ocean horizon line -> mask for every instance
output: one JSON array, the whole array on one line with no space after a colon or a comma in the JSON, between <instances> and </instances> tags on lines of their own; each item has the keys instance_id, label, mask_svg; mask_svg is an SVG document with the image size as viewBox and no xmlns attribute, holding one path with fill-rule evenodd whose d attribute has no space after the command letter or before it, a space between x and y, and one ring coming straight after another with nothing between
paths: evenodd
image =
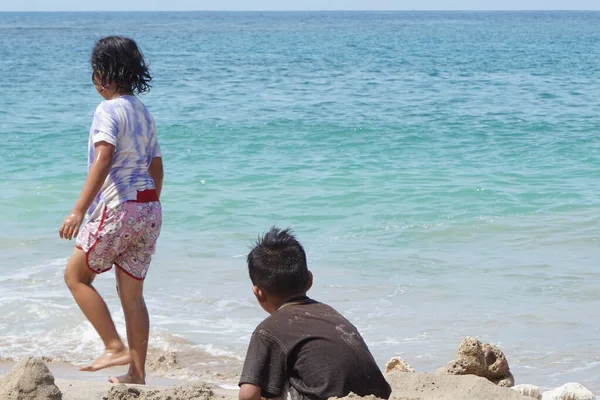
<instances>
[{"instance_id":1,"label":"ocean horizon line","mask_svg":"<svg viewBox=\"0 0 600 400\"><path fill-rule=\"evenodd\" d=\"M0 10L0 13L8 14L11 13L29 13L33 14L48 13L187 13L278 13L334 13L338 12L375 13L411 13L415 12L424 13L516 13L526 13L530 12L539 13L557 13L600 12L600 9L288 9L243 9L237 10L229 9L200 9L184 10L176 9L170 10L166 9L148 10Z\"/></svg>"}]
</instances>

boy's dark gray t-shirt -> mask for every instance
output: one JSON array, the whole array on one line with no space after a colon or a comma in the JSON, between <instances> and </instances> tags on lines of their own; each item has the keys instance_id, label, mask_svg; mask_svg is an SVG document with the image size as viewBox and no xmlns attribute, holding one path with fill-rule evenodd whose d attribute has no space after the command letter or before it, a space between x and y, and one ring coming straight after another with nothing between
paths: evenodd
<instances>
[{"instance_id":1,"label":"boy's dark gray t-shirt","mask_svg":"<svg viewBox=\"0 0 600 400\"><path fill-rule=\"evenodd\" d=\"M354 326L340 314L329 306L304 297L298 301L286 304L262 322L253 333L249 346L239 385L246 383L261 387L263 397L270 398L282 396L288 389L292 399L309 399L313 400L344 396L352 392L361 396L372 395L385 399L389 398L391 390L364 341Z\"/></svg>"}]
</instances>

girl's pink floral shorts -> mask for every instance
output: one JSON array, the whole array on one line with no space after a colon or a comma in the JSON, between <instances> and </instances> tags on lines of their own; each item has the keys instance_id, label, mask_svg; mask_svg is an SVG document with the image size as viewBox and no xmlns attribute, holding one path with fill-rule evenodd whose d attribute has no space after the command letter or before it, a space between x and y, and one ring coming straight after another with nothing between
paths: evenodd
<instances>
[{"instance_id":1,"label":"girl's pink floral shorts","mask_svg":"<svg viewBox=\"0 0 600 400\"><path fill-rule=\"evenodd\" d=\"M111 270L113 264L130 276L138 280L143 280L146 276L161 228L162 220L161 204L157 201L142 203L130 201L125 202L114 208L105 207L101 217L87 222L77 236L76 246L85 252L88 268L98 274Z\"/></svg>"}]
</instances>

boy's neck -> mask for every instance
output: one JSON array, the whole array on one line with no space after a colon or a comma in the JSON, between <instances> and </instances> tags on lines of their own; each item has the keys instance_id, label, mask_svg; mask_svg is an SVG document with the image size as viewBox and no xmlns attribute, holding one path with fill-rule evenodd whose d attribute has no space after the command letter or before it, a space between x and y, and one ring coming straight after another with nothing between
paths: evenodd
<instances>
[{"instance_id":1,"label":"boy's neck","mask_svg":"<svg viewBox=\"0 0 600 400\"><path fill-rule=\"evenodd\" d=\"M296 303L300 304L305 301L308 297L306 296L306 292L302 293L287 297L274 299L272 305L275 310L278 310L287 305L289 305L293 303L296 304Z\"/></svg>"}]
</instances>

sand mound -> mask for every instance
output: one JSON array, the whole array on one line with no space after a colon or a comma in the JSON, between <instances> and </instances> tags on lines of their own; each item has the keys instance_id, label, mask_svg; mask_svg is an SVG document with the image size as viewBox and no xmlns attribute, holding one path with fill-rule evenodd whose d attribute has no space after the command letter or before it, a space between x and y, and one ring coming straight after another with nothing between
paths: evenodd
<instances>
[{"instance_id":1,"label":"sand mound","mask_svg":"<svg viewBox=\"0 0 600 400\"><path fill-rule=\"evenodd\" d=\"M451 375L435 375L427 373L406 373L393 371L385 375L392 388L392 399L399 400L509 400L525 400L526 398L519 393L511 389L497 386L488 380L483 378L472 375L457 376Z\"/></svg>"},{"instance_id":2,"label":"sand mound","mask_svg":"<svg viewBox=\"0 0 600 400\"><path fill-rule=\"evenodd\" d=\"M427 373L411 373L392 371L385 376L392 388L391 400L524 400L528 399L512 389L497 386L486 379L472 375L461 376L445 375L435 375ZM377 400L376 396L361 397L352 393L347 396L338 400Z\"/></svg>"},{"instance_id":3,"label":"sand mound","mask_svg":"<svg viewBox=\"0 0 600 400\"><path fill-rule=\"evenodd\" d=\"M190 384L183 386L178 386L161 389L145 390L140 387L127 386L123 385L115 386L111 388L103 400L211 400L215 398L213 391L207 385L201 384Z\"/></svg>"},{"instance_id":4,"label":"sand mound","mask_svg":"<svg viewBox=\"0 0 600 400\"><path fill-rule=\"evenodd\" d=\"M8 372L4 378L0 379L0 399L5 400L62 400L62 394L55 384L53 376L45 365L40 359L34 358L29 358L18 363Z\"/></svg>"},{"instance_id":5,"label":"sand mound","mask_svg":"<svg viewBox=\"0 0 600 400\"><path fill-rule=\"evenodd\" d=\"M499 386L508 387L514 386L514 378L509 368L508 362L503 352L496 345L482 343L474 337L466 337L461 343L457 353L457 358L435 373L439 375L476 375L487 379Z\"/></svg>"},{"instance_id":6,"label":"sand mound","mask_svg":"<svg viewBox=\"0 0 600 400\"><path fill-rule=\"evenodd\" d=\"M143 391L135 387L131 387L123 385L118 385L120 386L115 386L110 389L106 396L103 397L103 400L121 400L140 399Z\"/></svg>"},{"instance_id":7,"label":"sand mound","mask_svg":"<svg viewBox=\"0 0 600 400\"><path fill-rule=\"evenodd\" d=\"M392 371L406 372L410 372L413 373L417 371L411 366L406 361L399 357L394 357L388 362L386 364L385 372L388 373Z\"/></svg>"}]
</instances>

